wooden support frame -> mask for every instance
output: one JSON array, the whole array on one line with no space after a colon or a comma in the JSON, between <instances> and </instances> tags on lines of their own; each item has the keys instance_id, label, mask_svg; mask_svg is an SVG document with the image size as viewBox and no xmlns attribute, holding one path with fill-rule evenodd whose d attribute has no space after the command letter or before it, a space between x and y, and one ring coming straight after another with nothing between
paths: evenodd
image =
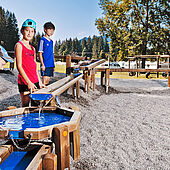
<instances>
[{"instance_id":1,"label":"wooden support frame","mask_svg":"<svg viewBox=\"0 0 170 170\"><path fill-rule=\"evenodd\" d=\"M110 69L107 67L102 67L94 69L97 71L95 72L101 72L101 86L103 86L103 80L105 72L107 74L105 78L105 85L109 87L109 78L110 72L158 72L156 73L163 72L167 72L168 74L168 87L170 87L170 71L169 67L168 69L160 69L162 68L156 69L136 69L138 68L134 69L130 69L120 68L114 68L116 69L110 68ZM107 93L107 89L106 87L106 91Z\"/></svg>"}]
</instances>

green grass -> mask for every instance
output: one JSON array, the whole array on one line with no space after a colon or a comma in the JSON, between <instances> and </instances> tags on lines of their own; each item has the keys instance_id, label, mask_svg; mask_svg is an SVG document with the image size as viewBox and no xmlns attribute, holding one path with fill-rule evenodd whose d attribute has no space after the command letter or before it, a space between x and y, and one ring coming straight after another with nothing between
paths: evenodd
<instances>
[{"instance_id":1,"label":"green grass","mask_svg":"<svg viewBox=\"0 0 170 170\"><path fill-rule=\"evenodd\" d=\"M113 72L110 76L110 78L125 79L146 79L146 75L144 74L139 74L138 78L137 75L133 76L129 76L129 73L127 72ZM62 64L55 64L55 72L64 73L66 73L66 65ZM149 77L149 79L165 79L167 78L162 77L162 75L163 74L159 73L159 78L157 78L157 75L155 74L151 74ZM4 67L4 68L8 68L10 67L10 63L8 61ZM96 75L97 78L100 78L100 72L97 72ZM40 69L40 63L37 62L37 65L39 71ZM16 67L16 63L14 67L15 69Z\"/></svg>"}]
</instances>

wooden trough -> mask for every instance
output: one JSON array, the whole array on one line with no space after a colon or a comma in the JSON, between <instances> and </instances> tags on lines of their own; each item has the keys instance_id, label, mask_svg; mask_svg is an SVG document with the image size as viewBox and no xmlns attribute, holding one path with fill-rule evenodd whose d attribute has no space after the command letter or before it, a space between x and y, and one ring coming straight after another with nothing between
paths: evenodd
<instances>
[{"instance_id":1,"label":"wooden trough","mask_svg":"<svg viewBox=\"0 0 170 170\"><path fill-rule=\"evenodd\" d=\"M80 112L65 108L55 106L53 107L44 107L43 110L46 114L53 115L57 114L69 117L70 119L71 120L67 121L56 124L49 125L42 127L36 128L38 127L25 127L25 129L14 129L10 128L5 124L1 123L0 134L0 138L3 139L11 139L12 141L24 139L28 139L32 141L37 140L49 139L50 138L54 142L55 146L55 153L57 156L57 164L58 170L67 168L70 169L70 155L69 157L70 153L71 155L75 161L79 160L80 156L80 134L79 129L80 117ZM14 117L19 120L22 118L22 117L27 116L27 120L31 113L32 115L37 114L39 108L33 107L28 107L24 108L20 108L11 110L1 111L0 114L0 119L2 123L4 121L2 120L7 120L14 119ZM19 126L19 121L18 122L17 126L18 124ZM22 127L24 126L23 124Z\"/></svg>"},{"instance_id":2,"label":"wooden trough","mask_svg":"<svg viewBox=\"0 0 170 170\"><path fill-rule=\"evenodd\" d=\"M54 170L57 170L57 155L51 153L51 147L49 144L45 144L33 143L24 151L20 151L15 148L11 145L1 145L0 148L0 169L15 169L38 170L43 169L50 170L50 168Z\"/></svg>"}]
</instances>

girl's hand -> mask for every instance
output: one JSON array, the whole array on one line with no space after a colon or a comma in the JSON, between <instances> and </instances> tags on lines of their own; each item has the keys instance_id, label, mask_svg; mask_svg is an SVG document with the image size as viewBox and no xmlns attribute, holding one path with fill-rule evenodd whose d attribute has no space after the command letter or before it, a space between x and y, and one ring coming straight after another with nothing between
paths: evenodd
<instances>
[{"instance_id":1,"label":"girl's hand","mask_svg":"<svg viewBox=\"0 0 170 170\"><path fill-rule=\"evenodd\" d=\"M37 87L31 82L29 83L28 84L28 89L29 89L31 93L35 91L36 88L37 90Z\"/></svg>"},{"instance_id":2,"label":"girl's hand","mask_svg":"<svg viewBox=\"0 0 170 170\"><path fill-rule=\"evenodd\" d=\"M46 86L41 82L39 82L40 89L41 88L45 88Z\"/></svg>"}]
</instances>

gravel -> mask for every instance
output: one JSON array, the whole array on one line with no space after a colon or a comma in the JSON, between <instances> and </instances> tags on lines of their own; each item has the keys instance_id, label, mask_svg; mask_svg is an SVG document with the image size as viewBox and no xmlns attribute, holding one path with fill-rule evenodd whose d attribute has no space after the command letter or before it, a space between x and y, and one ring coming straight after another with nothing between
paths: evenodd
<instances>
[{"instance_id":1,"label":"gravel","mask_svg":"<svg viewBox=\"0 0 170 170\"><path fill-rule=\"evenodd\" d=\"M75 105L79 107L82 116L80 124L80 144L81 156L79 162L73 162L71 159L71 170L146 170L144 169L153 170L170 170L170 92L170 88L167 87L167 80L149 79L148 80L144 79L111 79L110 84L109 93L105 94L104 88L99 85L100 84L99 79L96 79L96 89L94 92L90 90L89 94L83 92L83 79L81 82L80 99L74 100L71 97L71 90L60 96L60 101L63 107L67 107L71 105ZM0 73L0 110L4 110L9 106L13 105L19 107L21 106L20 98L17 85L17 73L15 70L11 73Z\"/></svg>"}]
</instances>

